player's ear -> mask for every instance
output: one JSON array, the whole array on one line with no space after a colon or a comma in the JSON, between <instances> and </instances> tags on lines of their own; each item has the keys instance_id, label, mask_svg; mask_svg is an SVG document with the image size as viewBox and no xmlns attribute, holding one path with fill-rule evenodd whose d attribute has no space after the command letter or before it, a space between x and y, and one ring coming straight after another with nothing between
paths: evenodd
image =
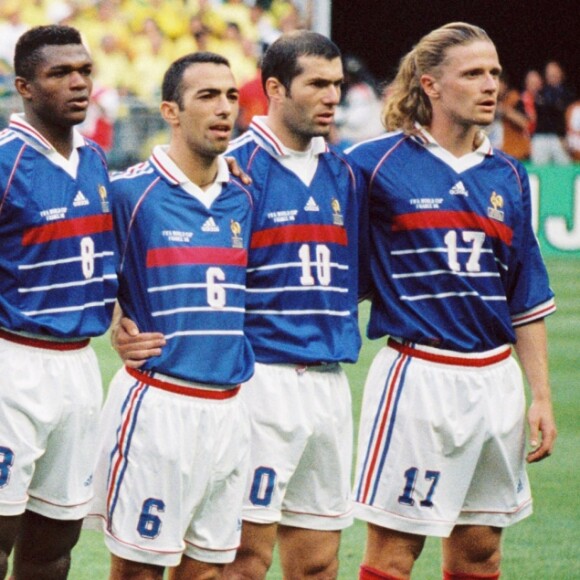
<instances>
[{"instance_id":1,"label":"player's ear","mask_svg":"<svg viewBox=\"0 0 580 580\"><path fill-rule=\"evenodd\" d=\"M31 83L26 79L22 77L17 76L14 80L14 85L18 93L22 98L27 100L31 98L31 93L29 88Z\"/></svg>"},{"instance_id":2,"label":"player's ear","mask_svg":"<svg viewBox=\"0 0 580 580\"><path fill-rule=\"evenodd\" d=\"M160 106L160 112L162 117L168 124L173 125L178 124L178 120L179 106L175 101L163 101Z\"/></svg>"},{"instance_id":3,"label":"player's ear","mask_svg":"<svg viewBox=\"0 0 580 580\"><path fill-rule=\"evenodd\" d=\"M440 93L440 88L436 78L433 75L425 74L420 77L420 83L423 90L428 97L434 99L438 98Z\"/></svg>"},{"instance_id":4,"label":"player's ear","mask_svg":"<svg viewBox=\"0 0 580 580\"><path fill-rule=\"evenodd\" d=\"M282 83L275 77L269 77L265 83L265 93L269 100L274 100L279 99L286 96L286 89Z\"/></svg>"}]
</instances>

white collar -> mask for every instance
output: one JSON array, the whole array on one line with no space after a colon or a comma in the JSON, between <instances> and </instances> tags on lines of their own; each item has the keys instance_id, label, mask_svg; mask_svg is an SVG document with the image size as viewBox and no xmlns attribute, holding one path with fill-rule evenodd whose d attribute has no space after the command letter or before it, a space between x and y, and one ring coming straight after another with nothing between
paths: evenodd
<instances>
[{"instance_id":1,"label":"white collar","mask_svg":"<svg viewBox=\"0 0 580 580\"><path fill-rule=\"evenodd\" d=\"M167 152L169 145L159 145L154 147L151 157L151 161L164 176L169 181L174 184L185 185L190 185L202 191L200 187L192 182L170 157ZM218 156L217 160L218 166L217 176L213 183L224 183L229 181L230 175L227 163L222 156Z\"/></svg>"},{"instance_id":2,"label":"white collar","mask_svg":"<svg viewBox=\"0 0 580 580\"><path fill-rule=\"evenodd\" d=\"M411 136L415 141L419 143L428 150L435 156L451 167L458 173L465 171L481 163L487 156L494 155L493 149L487 136L484 136L482 143L473 151L466 154L459 158L441 146L427 130L423 126L416 124L417 131Z\"/></svg>"},{"instance_id":3,"label":"white collar","mask_svg":"<svg viewBox=\"0 0 580 580\"><path fill-rule=\"evenodd\" d=\"M154 148L150 160L167 181L174 185L179 185L182 189L195 198L207 208L209 209L214 201L218 198L222 190L222 185L229 181L230 175L227 163L222 156L217 156L217 161L218 169L216 177L213 183L205 189L200 188L197 184L193 183L167 154L168 145L159 145Z\"/></svg>"},{"instance_id":4,"label":"white collar","mask_svg":"<svg viewBox=\"0 0 580 580\"><path fill-rule=\"evenodd\" d=\"M23 136L27 141L33 145L39 146L44 150L58 153L52 144L36 129L26 120L23 113L13 113L10 117L9 127ZM85 139L76 128L73 127L73 149L79 148L87 144Z\"/></svg>"},{"instance_id":5,"label":"white collar","mask_svg":"<svg viewBox=\"0 0 580 580\"><path fill-rule=\"evenodd\" d=\"M295 153L291 149L285 146L268 125L266 116L254 116L249 129L260 142L263 147L267 150L275 157L288 157ZM323 153L328 152L329 148L325 140L322 136L312 137L311 144L311 152L312 156L317 156Z\"/></svg>"}]
</instances>

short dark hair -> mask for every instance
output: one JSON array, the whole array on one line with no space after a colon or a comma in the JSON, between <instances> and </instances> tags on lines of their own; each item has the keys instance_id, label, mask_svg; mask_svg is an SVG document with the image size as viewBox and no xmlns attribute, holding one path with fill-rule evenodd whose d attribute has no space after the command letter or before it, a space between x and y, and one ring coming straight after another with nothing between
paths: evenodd
<instances>
[{"instance_id":1,"label":"short dark hair","mask_svg":"<svg viewBox=\"0 0 580 580\"><path fill-rule=\"evenodd\" d=\"M165 73L162 84L162 101L176 102L181 109L183 106L183 84L182 82L184 73L188 67L194 64L205 63L210 63L230 67L229 60L222 56L212 52L196 52L181 57L171 64Z\"/></svg>"},{"instance_id":2,"label":"short dark hair","mask_svg":"<svg viewBox=\"0 0 580 580\"><path fill-rule=\"evenodd\" d=\"M319 33L304 30L300 30L283 35L268 47L263 57L261 65L262 71L262 84L265 92L266 79L274 77L289 91L293 79L304 71L297 61L300 56L316 56L331 60L342 57L338 47L330 39Z\"/></svg>"},{"instance_id":3,"label":"short dark hair","mask_svg":"<svg viewBox=\"0 0 580 580\"><path fill-rule=\"evenodd\" d=\"M79 31L73 27L61 25L46 25L31 28L20 36L15 47L14 60L14 70L16 75L29 80L34 78L38 66L43 60L42 49L47 46L79 44L82 45L82 39Z\"/></svg>"}]
</instances>

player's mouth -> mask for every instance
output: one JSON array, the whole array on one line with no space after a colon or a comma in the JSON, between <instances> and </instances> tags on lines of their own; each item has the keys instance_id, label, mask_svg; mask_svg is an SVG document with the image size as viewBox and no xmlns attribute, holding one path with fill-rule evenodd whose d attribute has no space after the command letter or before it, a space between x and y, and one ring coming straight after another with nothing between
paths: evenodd
<instances>
[{"instance_id":1,"label":"player's mouth","mask_svg":"<svg viewBox=\"0 0 580 580\"><path fill-rule=\"evenodd\" d=\"M333 122L334 118L334 111L330 111L316 115L315 120L320 124L326 125L330 125Z\"/></svg>"},{"instance_id":2,"label":"player's mouth","mask_svg":"<svg viewBox=\"0 0 580 580\"><path fill-rule=\"evenodd\" d=\"M209 127L211 132L215 135L220 138L229 138L231 134L232 130L232 125L225 123L219 123L221 124L216 124Z\"/></svg>"},{"instance_id":3,"label":"player's mouth","mask_svg":"<svg viewBox=\"0 0 580 580\"><path fill-rule=\"evenodd\" d=\"M496 100L494 99L486 99L486 100L479 102L478 105L480 107L488 110L491 111L495 110L496 104Z\"/></svg>"},{"instance_id":4,"label":"player's mouth","mask_svg":"<svg viewBox=\"0 0 580 580\"><path fill-rule=\"evenodd\" d=\"M69 106L76 111L84 111L88 108L89 102L89 97L78 97L68 101Z\"/></svg>"}]
</instances>

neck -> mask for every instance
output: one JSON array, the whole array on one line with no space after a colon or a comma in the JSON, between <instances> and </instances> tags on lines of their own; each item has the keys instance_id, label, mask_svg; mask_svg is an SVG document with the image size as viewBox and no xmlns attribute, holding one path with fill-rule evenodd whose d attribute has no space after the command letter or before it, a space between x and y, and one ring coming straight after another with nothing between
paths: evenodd
<instances>
[{"instance_id":1,"label":"neck","mask_svg":"<svg viewBox=\"0 0 580 580\"><path fill-rule=\"evenodd\" d=\"M72 153L73 147L73 129L69 126L62 126L48 125L36 116L29 114L25 114L24 119L49 142L59 154L68 159Z\"/></svg>"},{"instance_id":2,"label":"neck","mask_svg":"<svg viewBox=\"0 0 580 580\"><path fill-rule=\"evenodd\" d=\"M286 147L295 151L306 151L310 146L312 141L312 137L299 134L293 131L284 123L282 119L275 115L270 113L266 119L267 126L273 131L276 136Z\"/></svg>"},{"instance_id":3,"label":"neck","mask_svg":"<svg viewBox=\"0 0 580 580\"><path fill-rule=\"evenodd\" d=\"M480 130L479 126L471 125L467 126L443 124L432 122L428 129L433 138L445 149L451 153L456 157L461 157L472 152L481 145Z\"/></svg>"},{"instance_id":4,"label":"neck","mask_svg":"<svg viewBox=\"0 0 580 580\"><path fill-rule=\"evenodd\" d=\"M175 143L171 143L167 152L169 156L186 176L193 183L202 189L206 189L214 183L217 176L218 168L218 156L204 156L193 153L190 149L182 147Z\"/></svg>"}]
</instances>

